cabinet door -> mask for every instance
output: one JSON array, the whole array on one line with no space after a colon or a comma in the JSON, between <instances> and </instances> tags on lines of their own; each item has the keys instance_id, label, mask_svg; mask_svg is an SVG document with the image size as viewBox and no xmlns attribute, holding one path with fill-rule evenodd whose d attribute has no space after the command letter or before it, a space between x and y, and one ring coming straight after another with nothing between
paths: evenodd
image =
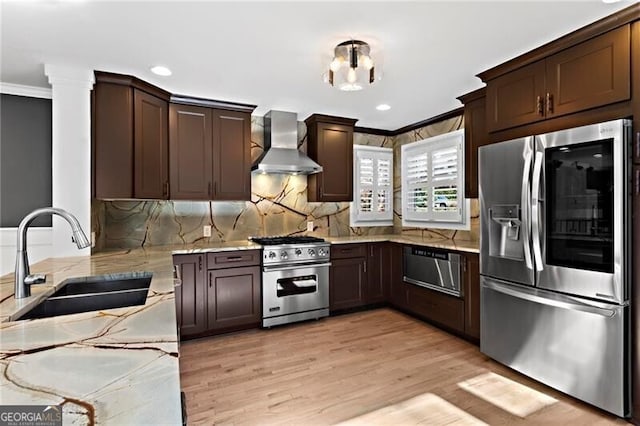
<instances>
[{"instance_id":1,"label":"cabinet door","mask_svg":"<svg viewBox=\"0 0 640 426\"><path fill-rule=\"evenodd\" d=\"M546 117L549 118L629 99L631 90L630 67L630 25L626 25L568 49L547 58L546 63L546 79L547 93L545 103Z\"/></svg>"},{"instance_id":2,"label":"cabinet door","mask_svg":"<svg viewBox=\"0 0 640 426\"><path fill-rule=\"evenodd\" d=\"M94 139L93 154L93 160L96 198L133 198L133 89L123 85L104 83L97 83L94 88L93 97L93 135Z\"/></svg>"},{"instance_id":3,"label":"cabinet door","mask_svg":"<svg viewBox=\"0 0 640 426\"><path fill-rule=\"evenodd\" d=\"M632 97L633 119L633 162L640 165L640 21L636 21L631 27L632 63L632 86L633 92ZM637 397L640 405L640 394L635 394L639 396ZM639 411L635 411L636 413L640 413L640 406Z\"/></svg>"},{"instance_id":4,"label":"cabinet door","mask_svg":"<svg viewBox=\"0 0 640 426\"><path fill-rule=\"evenodd\" d=\"M464 287L465 319L464 331L467 336L480 340L480 294L479 271L479 258L477 254L466 254L465 259Z\"/></svg>"},{"instance_id":5,"label":"cabinet door","mask_svg":"<svg viewBox=\"0 0 640 426\"><path fill-rule=\"evenodd\" d=\"M457 331L464 332L464 304L462 299L452 296L415 285L409 285L407 295L407 307L409 311L419 316L436 322Z\"/></svg>"},{"instance_id":6,"label":"cabinet door","mask_svg":"<svg viewBox=\"0 0 640 426\"><path fill-rule=\"evenodd\" d=\"M214 177L214 200L220 200L249 201L251 197L251 160L250 156L251 134L251 116L247 113L218 110L214 110L213 115Z\"/></svg>"},{"instance_id":7,"label":"cabinet door","mask_svg":"<svg viewBox=\"0 0 640 426\"><path fill-rule=\"evenodd\" d=\"M545 62L542 60L487 81L487 96L486 100L487 126L489 132L513 127L538 121L544 118L545 71Z\"/></svg>"},{"instance_id":8,"label":"cabinet door","mask_svg":"<svg viewBox=\"0 0 640 426\"><path fill-rule=\"evenodd\" d=\"M181 280L181 285L175 288L176 315L181 337L188 337L192 335L196 335L205 331L207 326L206 319L206 286L204 264L204 254L198 255L184 255L174 256L174 265L177 267L179 276Z\"/></svg>"},{"instance_id":9,"label":"cabinet door","mask_svg":"<svg viewBox=\"0 0 640 426\"><path fill-rule=\"evenodd\" d=\"M470 102L464 106L465 138L465 198L478 198L478 148L484 145L488 142L488 134L486 126L486 97L481 98Z\"/></svg>"},{"instance_id":10,"label":"cabinet door","mask_svg":"<svg viewBox=\"0 0 640 426\"><path fill-rule=\"evenodd\" d=\"M384 302L387 298L392 279L392 251L391 244L385 243L370 243L368 252L367 269L368 273L366 290L365 295L365 302L368 304Z\"/></svg>"},{"instance_id":11,"label":"cabinet door","mask_svg":"<svg viewBox=\"0 0 640 426\"><path fill-rule=\"evenodd\" d=\"M134 88L134 144L135 148L134 163L134 198L163 199L168 198L168 129L167 125L168 115L168 102Z\"/></svg>"},{"instance_id":12,"label":"cabinet door","mask_svg":"<svg viewBox=\"0 0 640 426\"><path fill-rule=\"evenodd\" d=\"M200 107L172 104L169 110L169 141L171 154L170 159L170 198L178 200L210 200L212 196L213 175L212 126L212 109Z\"/></svg>"},{"instance_id":13,"label":"cabinet door","mask_svg":"<svg viewBox=\"0 0 640 426\"><path fill-rule=\"evenodd\" d=\"M217 330L231 328L238 328L255 326L261 319L261 276L260 267L244 267L213 270L209 271L207 295L208 303L208 329Z\"/></svg>"},{"instance_id":14,"label":"cabinet door","mask_svg":"<svg viewBox=\"0 0 640 426\"><path fill-rule=\"evenodd\" d=\"M392 277L389 290L389 300L392 305L401 309L406 309L407 303L407 285L403 280L403 246L400 244L391 244L391 275Z\"/></svg>"},{"instance_id":15,"label":"cabinet door","mask_svg":"<svg viewBox=\"0 0 640 426\"><path fill-rule=\"evenodd\" d=\"M332 311L362 306L366 303L364 297L366 282L366 272L367 257L360 257L360 258L340 259L332 260L332 265L330 268L330 310Z\"/></svg>"},{"instance_id":16,"label":"cabinet door","mask_svg":"<svg viewBox=\"0 0 640 426\"><path fill-rule=\"evenodd\" d=\"M323 172L309 176L315 185L315 198L310 192L310 201L339 202L353 200L353 186L352 182L353 166L353 127L329 123L318 123L315 137L317 137L317 161L323 168Z\"/></svg>"}]
</instances>

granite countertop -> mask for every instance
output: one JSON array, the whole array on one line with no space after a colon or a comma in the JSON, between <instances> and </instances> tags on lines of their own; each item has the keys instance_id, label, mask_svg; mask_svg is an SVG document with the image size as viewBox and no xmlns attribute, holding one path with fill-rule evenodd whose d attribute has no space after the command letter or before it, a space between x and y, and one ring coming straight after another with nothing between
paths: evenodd
<instances>
[{"instance_id":1,"label":"granite countertop","mask_svg":"<svg viewBox=\"0 0 640 426\"><path fill-rule=\"evenodd\" d=\"M13 298L13 274L0 278L0 317L4 322L0 323L0 392L3 405L23 404L62 405L64 424L178 424L182 422L176 321L173 288L174 284L171 247L102 252L88 257L51 258L31 266L32 273L46 273L48 283L32 287L32 296L18 301ZM42 319L10 322L12 319L55 291L66 278L123 272L150 271L153 275L147 299L144 305Z\"/></svg>"},{"instance_id":2,"label":"granite countertop","mask_svg":"<svg viewBox=\"0 0 640 426\"><path fill-rule=\"evenodd\" d=\"M338 237L331 237L325 238L332 244L364 243L369 242L392 242L396 243L417 245L470 253L479 253L479 241L469 241L445 239L424 238L420 236L415 236L399 234L383 234L381 235L360 236Z\"/></svg>"}]
</instances>

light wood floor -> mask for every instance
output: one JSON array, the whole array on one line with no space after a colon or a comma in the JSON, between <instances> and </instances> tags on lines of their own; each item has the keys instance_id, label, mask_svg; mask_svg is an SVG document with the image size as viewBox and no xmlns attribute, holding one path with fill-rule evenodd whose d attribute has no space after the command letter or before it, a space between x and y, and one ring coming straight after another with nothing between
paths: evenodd
<instances>
[{"instance_id":1,"label":"light wood floor","mask_svg":"<svg viewBox=\"0 0 640 426\"><path fill-rule=\"evenodd\" d=\"M494 425L537 424L607 425L625 422L531 380L491 360L479 352L478 347L416 319L390 309L380 309L263 330L258 330L186 342L181 345L181 385L186 394L189 424L231 424L238 425L269 424L314 425L333 424L348 421L358 424L478 424L474 420ZM465 390L458 384L490 372L495 373L530 388L529 392L538 391L558 400L524 417L517 416ZM528 395L513 393L507 406L525 401ZM427 400L437 402L420 412L420 406ZM465 417L455 416L450 409L461 412ZM446 411L444 418L439 411Z\"/></svg>"}]
</instances>

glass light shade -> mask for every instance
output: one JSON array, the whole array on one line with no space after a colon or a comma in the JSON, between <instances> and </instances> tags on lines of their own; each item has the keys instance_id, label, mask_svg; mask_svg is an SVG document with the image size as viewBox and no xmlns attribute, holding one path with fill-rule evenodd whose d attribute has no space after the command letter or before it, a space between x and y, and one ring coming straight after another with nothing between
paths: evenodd
<instances>
[{"instance_id":1,"label":"glass light shade","mask_svg":"<svg viewBox=\"0 0 640 426\"><path fill-rule=\"evenodd\" d=\"M334 57L329 66L328 77L324 80L333 86L345 91L354 91L361 90L374 82L374 62L370 55L370 48L367 43L357 40L350 40L339 44L334 50Z\"/></svg>"}]
</instances>

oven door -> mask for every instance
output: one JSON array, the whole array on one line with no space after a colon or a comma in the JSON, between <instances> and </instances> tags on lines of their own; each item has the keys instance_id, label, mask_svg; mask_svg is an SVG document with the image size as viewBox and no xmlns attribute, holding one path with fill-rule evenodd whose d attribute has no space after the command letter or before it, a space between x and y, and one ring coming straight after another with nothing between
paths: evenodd
<instances>
[{"instance_id":1,"label":"oven door","mask_svg":"<svg viewBox=\"0 0 640 426\"><path fill-rule=\"evenodd\" d=\"M617 120L604 123L536 136L532 184L532 237L538 287L618 303L624 302L628 297L625 283L628 276L628 242L626 225L628 205L626 194L628 175L626 164L629 120Z\"/></svg>"},{"instance_id":2,"label":"oven door","mask_svg":"<svg viewBox=\"0 0 640 426\"><path fill-rule=\"evenodd\" d=\"M267 318L328 308L329 304L329 263L310 265L263 267L263 318Z\"/></svg>"}]
</instances>

